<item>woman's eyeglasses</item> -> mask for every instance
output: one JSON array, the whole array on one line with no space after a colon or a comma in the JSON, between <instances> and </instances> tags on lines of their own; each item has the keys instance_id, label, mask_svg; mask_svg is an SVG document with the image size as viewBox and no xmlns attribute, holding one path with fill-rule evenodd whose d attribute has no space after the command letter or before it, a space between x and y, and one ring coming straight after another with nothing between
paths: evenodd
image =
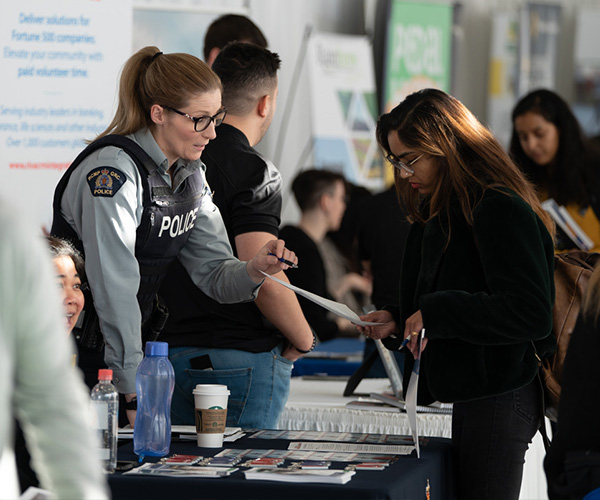
<instances>
[{"instance_id":1,"label":"woman's eyeglasses","mask_svg":"<svg viewBox=\"0 0 600 500\"><path fill-rule=\"evenodd\" d=\"M172 111L193 121L194 123L194 130L197 132L201 132L207 129L212 122L214 122L214 126L217 127L222 123L225 117L227 112L225 108L220 109L215 115L211 116L192 117L188 114L171 107L167 106L161 106L164 108Z\"/></svg>"},{"instance_id":2,"label":"woman's eyeglasses","mask_svg":"<svg viewBox=\"0 0 600 500\"><path fill-rule=\"evenodd\" d=\"M386 156L386 158L396 169L403 170L412 176L416 172L412 167L424 154L424 153L418 156L409 162L407 163L401 160L391 153Z\"/></svg>"}]
</instances>

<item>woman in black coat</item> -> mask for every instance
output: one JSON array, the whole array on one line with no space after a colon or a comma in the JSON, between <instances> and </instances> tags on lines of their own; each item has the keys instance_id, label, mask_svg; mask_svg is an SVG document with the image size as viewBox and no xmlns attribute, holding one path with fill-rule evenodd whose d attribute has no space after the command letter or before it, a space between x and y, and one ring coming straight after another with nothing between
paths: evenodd
<instances>
[{"instance_id":1,"label":"woman in black coat","mask_svg":"<svg viewBox=\"0 0 600 500\"><path fill-rule=\"evenodd\" d=\"M552 352L554 341L550 336L554 295L553 265L553 223L543 210L532 187L493 136L460 102L440 90L426 89L408 96L401 104L378 120L377 139L395 169L395 181L399 197L412 222L403 257L399 305L364 316L365 320L385 323L363 329L369 337L382 339L388 348L397 350L403 339L410 338L409 349L417 357L417 335L424 327L418 403L427 404L435 400L454 403L452 437L457 490L459 499L518 499L525 453L541 422L540 389L535 380L538 368L533 345L543 355ZM413 356L406 356L405 382L413 368Z\"/></svg>"}]
</instances>

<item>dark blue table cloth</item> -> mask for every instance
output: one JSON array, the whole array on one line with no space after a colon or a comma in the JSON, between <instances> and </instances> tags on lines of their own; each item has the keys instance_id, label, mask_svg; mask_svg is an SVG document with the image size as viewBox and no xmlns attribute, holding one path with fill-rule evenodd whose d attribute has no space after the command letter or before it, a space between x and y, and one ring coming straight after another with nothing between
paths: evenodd
<instances>
[{"instance_id":1,"label":"dark blue table cloth","mask_svg":"<svg viewBox=\"0 0 600 500\"><path fill-rule=\"evenodd\" d=\"M179 478L126 475L119 473L109 475L109 483L114 500L127 499L158 499L162 500L179 499L270 499L278 500L304 499L354 499L425 500L427 482L429 481L432 500L451 500L455 499L451 460L450 440L443 438L429 438L427 445L421 447L421 458L417 459L415 454L403 457L382 471L359 470L348 483L342 485L309 483L295 483L244 479L243 468L228 477L222 478ZM287 449L288 440L251 439L247 437L225 445L229 448L242 449ZM170 453L200 455L206 457L216 455L221 449L197 448L195 442L172 442ZM136 460L130 441L119 447L119 460ZM334 462L331 467L342 469L347 464Z\"/></svg>"}]
</instances>

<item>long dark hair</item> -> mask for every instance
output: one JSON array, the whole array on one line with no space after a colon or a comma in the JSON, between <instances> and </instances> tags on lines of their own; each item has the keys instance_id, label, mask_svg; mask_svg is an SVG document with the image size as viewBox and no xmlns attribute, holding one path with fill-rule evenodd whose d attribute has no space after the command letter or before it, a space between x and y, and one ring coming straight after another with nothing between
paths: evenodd
<instances>
[{"instance_id":1,"label":"long dark hair","mask_svg":"<svg viewBox=\"0 0 600 500\"><path fill-rule=\"evenodd\" d=\"M573 203L583 206L589 206L590 196L595 184L595 171L591 156L592 151L577 119L566 102L555 92L545 89L539 89L529 93L519 100L512 112L512 120L513 128L510 145L510 153L513 159L530 180L538 187L546 191L548 195L561 205ZM552 168L543 167L536 164L524 153L515 126L515 119L529 112L538 114L557 128L559 139L559 146Z\"/></svg>"},{"instance_id":2,"label":"long dark hair","mask_svg":"<svg viewBox=\"0 0 600 500\"><path fill-rule=\"evenodd\" d=\"M85 269L83 256L70 241L54 236L50 235L46 237L50 252L50 255L52 259L64 256L68 257L72 259L76 270L79 275L82 282L85 281Z\"/></svg>"},{"instance_id":3,"label":"long dark hair","mask_svg":"<svg viewBox=\"0 0 600 500\"><path fill-rule=\"evenodd\" d=\"M410 95L393 110L379 118L376 131L378 143L386 152L390 152L388 138L389 132L396 132L404 145L430 155L437 161L439 167L437 184L429 198L427 214L422 211L423 196L401 179L399 170L395 169L395 181L398 194L412 220L424 223L443 212L449 215L451 202L457 201L467 224L473 224L473 212L485 190L490 189L501 190L507 188L513 191L525 201L541 219L552 236L555 232L554 223L541 206L534 189L495 138L462 103L442 91L435 89L424 89Z\"/></svg>"}]
</instances>

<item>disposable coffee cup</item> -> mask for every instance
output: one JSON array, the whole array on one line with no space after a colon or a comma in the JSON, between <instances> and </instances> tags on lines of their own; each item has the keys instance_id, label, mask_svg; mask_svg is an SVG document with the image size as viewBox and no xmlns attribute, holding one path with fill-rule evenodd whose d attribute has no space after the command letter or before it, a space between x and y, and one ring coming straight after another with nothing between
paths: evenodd
<instances>
[{"instance_id":1,"label":"disposable coffee cup","mask_svg":"<svg viewBox=\"0 0 600 500\"><path fill-rule=\"evenodd\" d=\"M212 384L198 384L193 391L195 402L195 419L197 434L197 443L198 447L217 448L223 446L223 440L226 424L228 397L230 393L226 385Z\"/></svg>"}]
</instances>

